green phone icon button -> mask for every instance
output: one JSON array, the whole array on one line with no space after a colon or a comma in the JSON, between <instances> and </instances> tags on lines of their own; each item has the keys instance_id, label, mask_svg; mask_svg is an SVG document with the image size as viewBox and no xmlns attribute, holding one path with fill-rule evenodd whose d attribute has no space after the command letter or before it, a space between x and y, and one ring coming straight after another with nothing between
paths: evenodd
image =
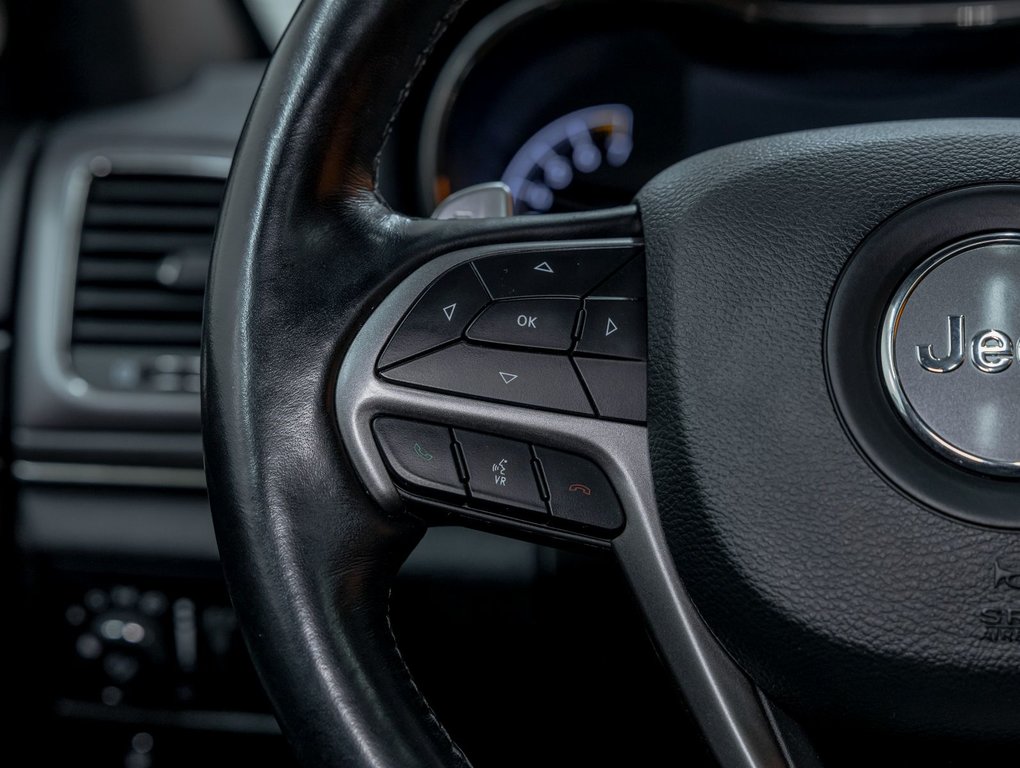
<instances>
[{"instance_id":1,"label":"green phone icon button","mask_svg":"<svg viewBox=\"0 0 1020 768\"><path fill-rule=\"evenodd\" d=\"M423 448L419 443L415 443L413 447L415 454L425 461L430 462L433 460L433 455Z\"/></svg>"}]
</instances>

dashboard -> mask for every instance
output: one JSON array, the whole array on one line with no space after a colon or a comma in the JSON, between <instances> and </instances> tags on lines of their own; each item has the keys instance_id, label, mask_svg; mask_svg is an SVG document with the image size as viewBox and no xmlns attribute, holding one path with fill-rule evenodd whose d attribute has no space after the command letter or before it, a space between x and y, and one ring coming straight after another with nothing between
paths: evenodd
<instances>
[{"instance_id":1,"label":"dashboard","mask_svg":"<svg viewBox=\"0 0 1020 768\"><path fill-rule=\"evenodd\" d=\"M553 2L549 0L513 0L471 24L425 85L407 141L417 145L402 155L417 157L417 210L429 211L450 193L477 183L502 180L512 189L517 214L569 211L625 203L657 172L683 158L714 147L766 135L820 127L891 120L1020 114L1020 94L1014 86L1018 72L1013 4L817 4L775 3Z\"/></svg>"},{"instance_id":2,"label":"dashboard","mask_svg":"<svg viewBox=\"0 0 1020 768\"><path fill-rule=\"evenodd\" d=\"M224 19L248 7L265 39L189 55L187 71L152 66L169 85L124 93L85 87L66 103L11 107L17 124L0 132L0 363L5 373L3 472L16 603L30 627L10 641L35 729L66 734L59 757L72 762L83 748L116 764L176 765L227 746L239 760L287 754L251 667L220 575L202 468L198 365L204 283L218 211L233 152L270 51L288 18L277 0L231 3ZM585 210L630 202L644 183L673 163L713 147L788 131L877 121L1020 114L1020 2L904 2L476 0L465 5L413 84L380 163L380 192L398 211L425 217L454 192L499 180L511 190L514 216ZM484 765L534 764L540 752L550 764L652 762L659 747L682 737L694 766L712 764L688 711L661 671L619 574L604 556L554 550L456 528L432 529L407 565L394 599L394 625L415 676L459 741ZM110 79L100 49L71 61L79 79ZM590 731L613 708L613 732L592 740ZM647 745L648 755L634 755L633 741ZM10 6L12 30L22 14ZM179 4L197 15L202 3Z\"/></svg>"}]
</instances>

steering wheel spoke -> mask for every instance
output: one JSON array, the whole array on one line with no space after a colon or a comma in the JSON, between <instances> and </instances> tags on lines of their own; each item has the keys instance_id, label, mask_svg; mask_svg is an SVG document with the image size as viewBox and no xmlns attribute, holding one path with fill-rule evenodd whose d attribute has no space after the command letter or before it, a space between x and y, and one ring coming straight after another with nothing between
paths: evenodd
<instances>
[{"instance_id":1,"label":"steering wheel spoke","mask_svg":"<svg viewBox=\"0 0 1020 768\"><path fill-rule=\"evenodd\" d=\"M663 656L703 721L713 723L717 752L728 765L777 765L783 759L755 688L721 650L697 614L675 572L658 519L644 413L646 350L644 253L639 239L631 237L529 242L471 247L440 256L414 271L383 300L351 344L337 378L335 413L352 461L373 499L385 510L408 510L428 524L460 524L552 545L611 549L635 590ZM601 364L591 384L589 362Z\"/></svg>"}]
</instances>

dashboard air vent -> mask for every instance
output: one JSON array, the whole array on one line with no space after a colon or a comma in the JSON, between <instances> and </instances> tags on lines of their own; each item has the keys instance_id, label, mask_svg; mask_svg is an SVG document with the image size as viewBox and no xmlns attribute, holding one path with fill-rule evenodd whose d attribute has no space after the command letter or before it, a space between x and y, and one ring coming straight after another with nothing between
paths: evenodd
<instances>
[{"instance_id":1,"label":"dashboard air vent","mask_svg":"<svg viewBox=\"0 0 1020 768\"><path fill-rule=\"evenodd\" d=\"M72 332L72 358L76 371L90 383L101 388L167 392L197 392L199 387L198 364L204 288L225 180L219 178L173 175L114 174L92 179L85 207L78 256Z\"/></svg>"}]
</instances>

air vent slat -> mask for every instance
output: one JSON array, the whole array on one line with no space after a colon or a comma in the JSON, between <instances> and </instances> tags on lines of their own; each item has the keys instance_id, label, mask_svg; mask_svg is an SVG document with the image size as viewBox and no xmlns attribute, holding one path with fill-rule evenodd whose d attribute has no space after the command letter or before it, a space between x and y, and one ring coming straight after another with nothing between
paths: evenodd
<instances>
[{"instance_id":1,"label":"air vent slat","mask_svg":"<svg viewBox=\"0 0 1020 768\"><path fill-rule=\"evenodd\" d=\"M180 176L142 175L114 175L93 180L89 196L90 203L171 204L203 204L218 208L221 202L225 183L219 179L200 178Z\"/></svg>"},{"instance_id":2,"label":"air vent slat","mask_svg":"<svg viewBox=\"0 0 1020 768\"><path fill-rule=\"evenodd\" d=\"M195 230L206 234L215 227L219 211L217 206L188 206L108 204L93 204L86 210L85 227L111 227L136 229Z\"/></svg>"},{"instance_id":3,"label":"air vent slat","mask_svg":"<svg viewBox=\"0 0 1020 768\"><path fill-rule=\"evenodd\" d=\"M110 284L151 284L156 281L159 267L159 260L148 259L138 260L130 260L126 258L116 258L112 259L97 257L82 257L78 269L78 285Z\"/></svg>"},{"instance_id":4,"label":"air vent slat","mask_svg":"<svg viewBox=\"0 0 1020 768\"><path fill-rule=\"evenodd\" d=\"M82 233L81 248L82 253L150 253L165 254L180 250L202 247L212 250L212 233L182 233L154 231L145 231L127 232L104 229L86 230Z\"/></svg>"},{"instance_id":5,"label":"air vent slat","mask_svg":"<svg viewBox=\"0 0 1020 768\"><path fill-rule=\"evenodd\" d=\"M79 287L76 304L77 313L107 313L114 314L132 313L137 316L143 316L159 313L188 314L201 314L203 301L202 294L190 294L126 288L103 288Z\"/></svg>"},{"instance_id":6,"label":"air vent slat","mask_svg":"<svg viewBox=\"0 0 1020 768\"><path fill-rule=\"evenodd\" d=\"M72 329L72 350L76 359L104 360L112 369L101 378L105 385L165 392L168 380L160 360L197 357L201 335L204 281L225 182L221 179L189 176L116 173L92 180L82 221ZM192 371L180 374L182 392L194 392Z\"/></svg>"},{"instance_id":7,"label":"air vent slat","mask_svg":"<svg viewBox=\"0 0 1020 768\"><path fill-rule=\"evenodd\" d=\"M201 332L201 320L155 321L138 321L128 325L118 320L109 320L81 318L75 321L74 334L79 343L89 343L133 345L139 344L193 347L195 339L199 337Z\"/></svg>"}]
</instances>

